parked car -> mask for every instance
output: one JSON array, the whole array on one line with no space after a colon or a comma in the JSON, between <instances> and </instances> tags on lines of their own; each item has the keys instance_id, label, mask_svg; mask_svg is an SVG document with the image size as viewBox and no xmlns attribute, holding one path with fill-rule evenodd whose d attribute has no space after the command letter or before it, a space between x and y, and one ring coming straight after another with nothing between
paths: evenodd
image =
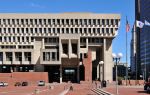
<instances>
[{"instance_id":1,"label":"parked car","mask_svg":"<svg viewBox=\"0 0 150 95\"><path fill-rule=\"evenodd\" d=\"M14 86L21 86L21 83L20 82L16 82Z\"/></svg>"},{"instance_id":2,"label":"parked car","mask_svg":"<svg viewBox=\"0 0 150 95\"><path fill-rule=\"evenodd\" d=\"M0 87L3 87L4 85L4 83L2 82L0 82Z\"/></svg>"},{"instance_id":3,"label":"parked car","mask_svg":"<svg viewBox=\"0 0 150 95\"><path fill-rule=\"evenodd\" d=\"M22 82L22 86L28 86L28 82Z\"/></svg>"},{"instance_id":4,"label":"parked car","mask_svg":"<svg viewBox=\"0 0 150 95\"><path fill-rule=\"evenodd\" d=\"M38 84L38 86L45 86L45 81L39 81Z\"/></svg>"},{"instance_id":5,"label":"parked car","mask_svg":"<svg viewBox=\"0 0 150 95\"><path fill-rule=\"evenodd\" d=\"M7 82L3 82L4 86L8 86L8 83Z\"/></svg>"},{"instance_id":6,"label":"parked car","mask_svg":"<svg viewBox=\"0 0 150 95\"><path fill-rule=\"evenodd\" d=\"M150 82L146 82L144 86L144 90L148 92L149 94L150 90Z\"/></svg>"}]
</instances>

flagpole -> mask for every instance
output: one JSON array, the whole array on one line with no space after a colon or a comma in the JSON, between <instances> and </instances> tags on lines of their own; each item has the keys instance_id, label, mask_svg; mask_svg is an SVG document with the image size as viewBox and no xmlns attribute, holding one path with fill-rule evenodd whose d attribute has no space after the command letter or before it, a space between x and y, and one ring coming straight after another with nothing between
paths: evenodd
<instances>
[{"instance_id":1,"label":"flagpole","mask_svg":"<svg viewBox=\"0 0 150 95\"><path fill-rule=\"evenodd\" d=\"M128 41L127 37L128 39L127 34L127 30L126 32L126 84L127 86L128 74L128 65L127 60L128 62L127 56L128 58L127 52L128 54L127 43L127 39ZM126 17L126 22L127 20L127 15Z\"/></svg>"}]
</instances>

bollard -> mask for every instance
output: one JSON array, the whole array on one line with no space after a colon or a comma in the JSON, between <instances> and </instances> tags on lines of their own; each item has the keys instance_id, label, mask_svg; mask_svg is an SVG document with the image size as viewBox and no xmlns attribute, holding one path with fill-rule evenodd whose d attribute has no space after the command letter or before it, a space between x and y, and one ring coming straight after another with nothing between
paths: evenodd
<instances>
[{"instance_id":1,"label":"bollard","mask_svg":"<svg viewBox=\"0 0 150 95\"><path fill-rule=\"evenodd\" d=\"M39 94L39 89L35 89L35 95Z\"/></svg>"},{"instance_id":2,"label":"bollard","mask_svg":"<svg viewBox=\"0 0 150 95\"><path fill-rule=\"evenodd\" d=\"M70 86L70 91L73 91L73 86Z\"/></svg>"}]
</instances>

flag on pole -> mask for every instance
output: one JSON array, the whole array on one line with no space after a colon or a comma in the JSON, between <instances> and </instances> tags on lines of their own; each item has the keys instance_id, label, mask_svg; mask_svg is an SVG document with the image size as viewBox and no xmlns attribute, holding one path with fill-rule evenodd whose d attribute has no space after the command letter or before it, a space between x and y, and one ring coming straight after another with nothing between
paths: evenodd
<instances>
[{"instance_id":1,"label":"flag on pole","mask_svg":"<svg viewBox=\"0 0 150 95\"><path fill-rule=\"evenodd\" d=\"M145 25L150 26L150 21L149 23L146 19L145 21Z\"/></svg>"},{"instance_id":2,"label":"flag on pole","mask_svg":"<svg viewBox=\"0 0 150 95\"><path fill-rule=\"evenodd\" d=\"M137 27L142 28L143 28L144 24L144 23L140 21L136 21L136 23Z\"/></svg>"},{"instance_id":3,"label":"flag on pole","mask_svg":"<svg viewBox=\"0 0 150 95\"><path fill-rule=\"evenodd\" d=\"M126 18L126 32L129 32L130 30L130 26L128 22L127 17Z\"/></svg>"}]
</instances>

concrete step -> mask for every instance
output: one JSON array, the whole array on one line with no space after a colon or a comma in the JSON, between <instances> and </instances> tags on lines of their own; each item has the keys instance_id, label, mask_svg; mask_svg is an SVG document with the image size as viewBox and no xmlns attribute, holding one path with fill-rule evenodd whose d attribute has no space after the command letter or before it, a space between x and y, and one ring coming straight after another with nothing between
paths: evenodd
<instances>
[{"instance_id":1,"label":"concrete step","mask_svg":"<svg viewBox=\"0 0 150 95\"><path fill-rule=\"evenodd\" d=\"M114 95L110 93L103 90L99 88L97 89L92 89L93 92L99 95Z\"/></svg>"}]
</instances>

